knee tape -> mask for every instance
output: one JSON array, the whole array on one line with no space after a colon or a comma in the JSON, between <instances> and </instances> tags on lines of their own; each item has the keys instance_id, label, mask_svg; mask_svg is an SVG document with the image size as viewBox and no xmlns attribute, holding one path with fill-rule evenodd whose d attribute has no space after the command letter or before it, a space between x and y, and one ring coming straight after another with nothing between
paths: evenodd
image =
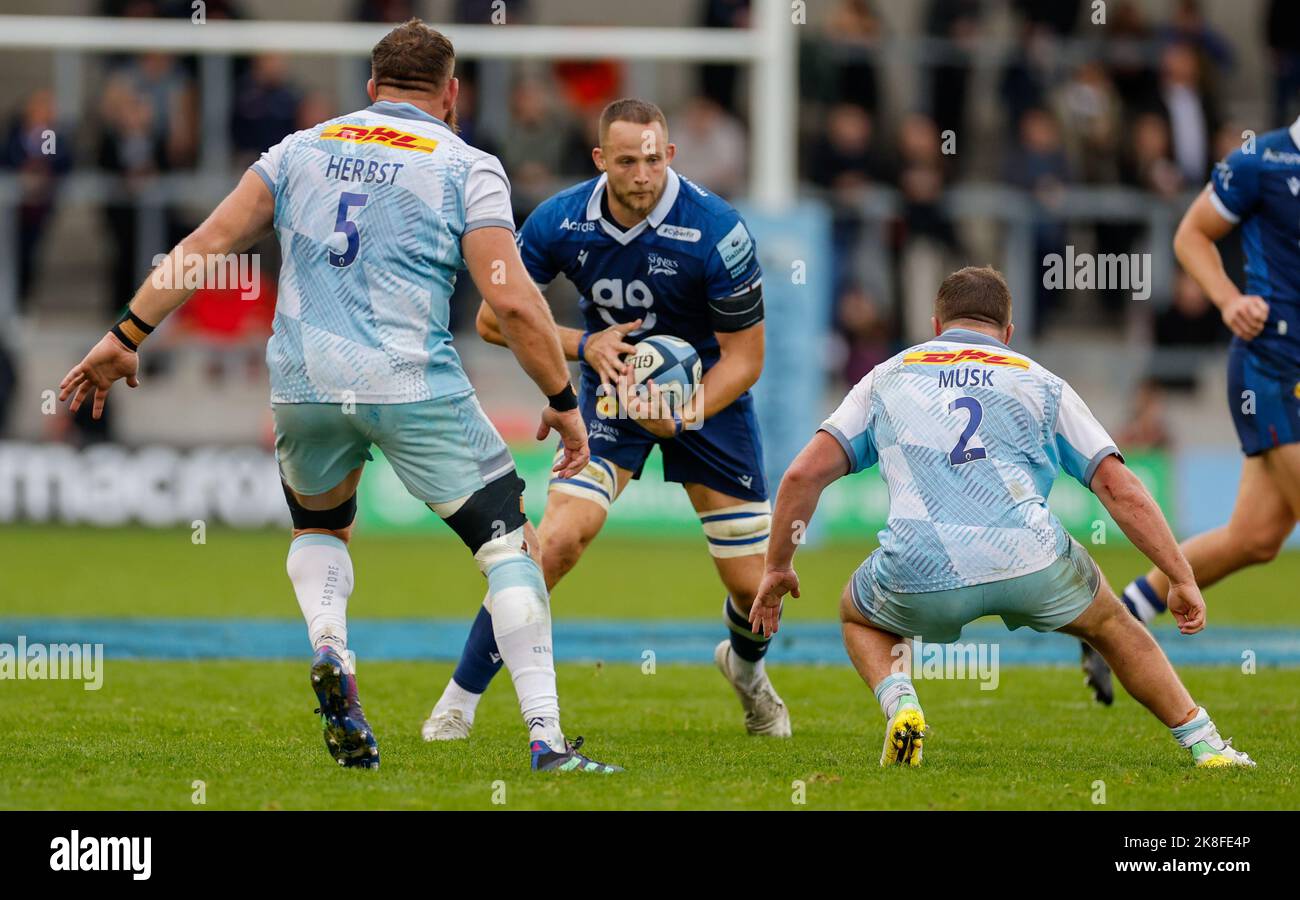
<instances>
[{"instance_id":1,"label":"knee tape","mask_svg":"<svg viewBox=\"0 0 1300 900\"><path fill-rule=\"evenodd\" d=\"M513 470L487 484L469 496L441 503L431 503L430 507L445 521L477 557L481 548L518 530L522 544L522 527L527 521L523 508L524 482Z\"/></svg>"},{"instance_id":2,"label":"knee tape","mask_svg":"<svg viewBox=\"0 0 1300 900\"><path fill-rule=\"evenodd\" d=\"M770 505L768 501L746 503L701 513L700 518L709 546L710 554L716 558L729 558L763 554L767 549L771 524Z\"/></svg>"},{"instance_id":3,"label":"knee tape","mask_svg":"<svg viewBox=\"0 0 1300 900\"><path fill-rule=\"evenodd\" d=\"M289 486L282 481L282 486L291 514L292 523L295 529L321 529L335 531L344 529L351 525L355 517L357 507L355 494L339 506L326 510L310 510L299 504Z\"/></svg>"},{"instance_id":4,"label":"knee tape","mask_svg":"<svg viewBox=\"0 0 1300 900\"><path fill-rule=\"evenodd\" d=\"M607 511L615 495L617 483L613 466L605 460L593 455L587 465L578 473L570 478L553 477L549 483L548 491L567 494L589 500L596 503ZM558 451L555 460L560 458L562 451Z\"/></svg>"}]
</instances>

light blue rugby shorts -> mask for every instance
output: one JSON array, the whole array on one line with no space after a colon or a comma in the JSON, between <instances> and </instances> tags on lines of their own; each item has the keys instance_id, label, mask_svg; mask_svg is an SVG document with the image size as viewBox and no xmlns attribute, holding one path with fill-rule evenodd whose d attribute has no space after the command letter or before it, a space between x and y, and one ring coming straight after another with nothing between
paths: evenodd
<instances>
[{"instance_id":1,"label":"light blue rugby shorts","mask_svg":"<svg viewBox=\"0 0 1300 900\"><path fill-rule=\"evenodd\" d=\"M906 638L918 637L925 642L948 643L958 641L965 625L981 616L998 615L1010 630L1028 626L1039 632L1054 631L1071 622L1086 610L1096 595L1101 579L1100 570L1084 548L1071 537L1065 554L1042 570L1008 579L939 591L911 593L893 591L881 585L874 575L871 556L855 572L850 581L851 596L857 610L875 626Z\"/></svg>"},{"instance_id":2,"label":"light blue rugby shorts","mask_svg":"<svg viewBox=\"0 0 1300 900\"><path fill-rule=\"evenodd\" d=\"M297 494L316 495L332 489L363 462L371 460L370 445L378 446L407 490L425 503L441 503L467 496L515 468L513 456L471 391L432 400L392 404L364 404L314 403L272 404L276 441L276 454L282 478Z\"/></svg>"}]
</instances>

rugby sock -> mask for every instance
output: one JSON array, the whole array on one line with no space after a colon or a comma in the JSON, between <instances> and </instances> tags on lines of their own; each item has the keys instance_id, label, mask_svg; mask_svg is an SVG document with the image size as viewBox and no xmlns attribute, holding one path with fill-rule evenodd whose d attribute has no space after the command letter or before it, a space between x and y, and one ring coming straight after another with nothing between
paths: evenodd
<instances>
[{"instance_id":1,"label":"rugby sock","mask_svg":"<svg viewBox=\"0 0 1300 900\"><path fill-rule=\"evenodd\" d=\"M902 673L893 673L880 682L874 692L887 719L892 718L901 704L908 703L920 707L919 701L910 677Z\"/></svg>"},{"instance_id":2,"label":"rugby sock","mask_svg":"<svg viewBox=\"0 0 1300 900\"><path fill-rule=\"evenodd\" d=\"M286 563L286 569L305 619L313 652L325 644L332 646L347 660L347 632L346 615L347 601L353 589L354 572L346 544L334 535L310 533L298 536L291 542Z\"/></svg>"},{"instance_id":3,"label":"rugby sock","mask_svg":"<svg viewBox=\"0 0 1300 900\"><path fill-rule=\"evenodd\" d=\"M472 703L476 706L478 696L485 692L492 679L502 667L502 660L495 640L491 614L485 605L480 608L471 628L452 678L460 693L474 697ZM462 703L454 703L455 708L467 709ZM467 710L472 712L473 705Z\"/></svg>"},{"instance_id":4,"label":"rugby sock","mask_svg":"<svg viewBox=\"0 0 1300 900\"><path fill-rule=\"evenodd\" d=\"M522 714L530 733L530 740L543 740L553 749L562 750L565 745L559 722L558 696L552 646L549 600L540 568L530 557L519 555L495 564L487 572L491 621L500 655L514 682Z\"/></svg>"},{"instance_id":5,"label":"rugby sock","mask_svg":"<svg viewBox=\"0 0 1300 900\"><path fill-rule=\"evenodd\" d=\"M1174 737L1182 747L1189 749L1211 732L1218 733L1204 707L1198 707L1190 720L1183 724L1170 729Z\"/></svg>"},{"instance_id":6,"label":"rugby sock","mask_svg":"<svg viewBox=\"0 0 1300 900\"><path fill-rule=\"evenodd\" d=\"M1166 610L1166 604L1159 597L1149 583L1146 576L1140 576L1128 584L1123 593L1122 601L1132 614L1143 623L1149 623L1158 615Z\"/></svg>"},{"instance_id":7,"label":"rugby sock","mask_svg":"<svg viewBox=\"0 0 1300 900\"><path fill-rule=\"evenodd\" d=\"M770 638L751 631L751 626L748 616L736 606L729 594L724 601L724 619L729 630L730 645L733 651L732 670L736 677L743 687L751 688L764 678L764 658L770 644Z\"/></svg>"}]
</instances>

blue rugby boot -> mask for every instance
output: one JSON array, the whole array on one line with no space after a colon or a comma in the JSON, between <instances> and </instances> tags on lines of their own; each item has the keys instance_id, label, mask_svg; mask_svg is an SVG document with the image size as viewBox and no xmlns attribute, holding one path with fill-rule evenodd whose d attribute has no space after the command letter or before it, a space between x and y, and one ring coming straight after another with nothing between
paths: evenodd
<instances>
[{"instance_id":1,"label":"blue rugby boot","mask_svg":"<svg viewBox=\"0 0 1300 900\"><path fill-rule=\"evenodd\" d=\"M553 750L545 741L535 740L530 744L531 760L531 770L536 771L558 771L567 772L572 771L602 774L611 774L625 771L621 767L595 761L578 752L583 743L583 738L579 737L573 741L566 741L566 747L560 751Z\"/></svg>"},{"instance_id":2,"label":"blue rugby boot","mask_svg":"<svg viewBox=\"0 0 1300 900\"><path fill-rule=\"evenodd\" d=\"M363 712L358 696L355 676L346 671L343 659L333 647L325 644L315 653L311 669L311 681L320 705L315 711L321 718L325 742L330 753L341 767L378 768L380 759L376 740Z\"/></svg>"}]
</instances>

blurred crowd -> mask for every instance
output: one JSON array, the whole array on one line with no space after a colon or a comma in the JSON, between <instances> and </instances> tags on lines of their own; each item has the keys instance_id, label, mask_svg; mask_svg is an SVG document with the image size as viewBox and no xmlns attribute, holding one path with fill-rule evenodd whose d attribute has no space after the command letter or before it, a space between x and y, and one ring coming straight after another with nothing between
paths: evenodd
<instances>
[{"instance_id":1,"label":"blurred crowd","mask_svg":"<svg viewBox=\"0 0 1300 900\"><path fill-rule=\"evenodd\" d=\"M1036 260L1076 242L1100 254L1147 250L1140 221L1067 222L1061 208L1070 187L1122 186L1171 203L1204 184L1214 162L1240 143L1243 125L1227 120L1217 88L1237 63L1238 50L1205 19L1197 0L1175 0L1168 20L1150 21L1131 0L1110 2L1104 42L1088 24L1092 5L1082 0L1011 0L1017 38L997 64L996 124L976 114L975 71L994 5L986 0L923 0L922 31L905 37L918 49L908 63L920 86L912 107L898 110L886 95L891 36L873 0L825 0L828 10L800 41L800 178L834 210L836 373L851 382L915 335L907 291L928 297L946 266L970 261L963 229L944 202L953 186L996 183L1020 190L1033 206ZM59 180L75 167L121 176L100 210L110 244L106 317L122 309L138 283L140 192L159 174L192 172L200 163L198 60L156 52L95 58L104 68L87 122L60 123L51 90L36 91L12 112L0 165L21 175L19 307L28 307L41 273L37 261L56 204ZM479 117L481 63L461 63L460 125L464 138L500 156L512 179L518 219L557 188L589 176L596 115L624 84L622 63L561 61L514 71L508 80L507 115L486 126ZM691 97L667 108L679 171L726 197L744 195L750 124L743 71L732 65L700 65ZM336 98L297 83L285 56L235 57L230 68L232 172L289 133L337 114ZM259 347L266 335L274 293L276 248L266 246L263 301L233 314L221 297L196 297L170 340L201 340L221 349L221 368L232 370L228 351ZM1191 280L1180 278L1156 293L1143 316L1157 346L1197 349L1226 339L1216 313ZM1256 48L1268 47L1271 83L1264 87L1276 127L1294 119L1300 94L1300 3L1270 0ZM101 15L190 18L188 0L102 0ZM722 29L747 26L750 0L698 0L698 24ZM356 21L398 21L427 12L414 0L355 0L351 13ZM1032 301L1038 333L1070 320L1061 292L1042 290ZM462 22L490 22L498 7L490 0L453 0L452 18ZM1133 315L1128 291L1098 292L1087 314ZM164 210L164 240L176 241L195 225L179 208ZM207 19L244 18L239 0L207 0ZM1190 386L1185 373L1155 369L1149 390ZM510 22L529 23L534 12L528 0L510 0ZM78 134L51 155L41 147L49 132ZM458 325L469 328L473 304L462 303ZM0 358L0 395L4 394L5 361Z\"/></svg>"}]
</instances>

